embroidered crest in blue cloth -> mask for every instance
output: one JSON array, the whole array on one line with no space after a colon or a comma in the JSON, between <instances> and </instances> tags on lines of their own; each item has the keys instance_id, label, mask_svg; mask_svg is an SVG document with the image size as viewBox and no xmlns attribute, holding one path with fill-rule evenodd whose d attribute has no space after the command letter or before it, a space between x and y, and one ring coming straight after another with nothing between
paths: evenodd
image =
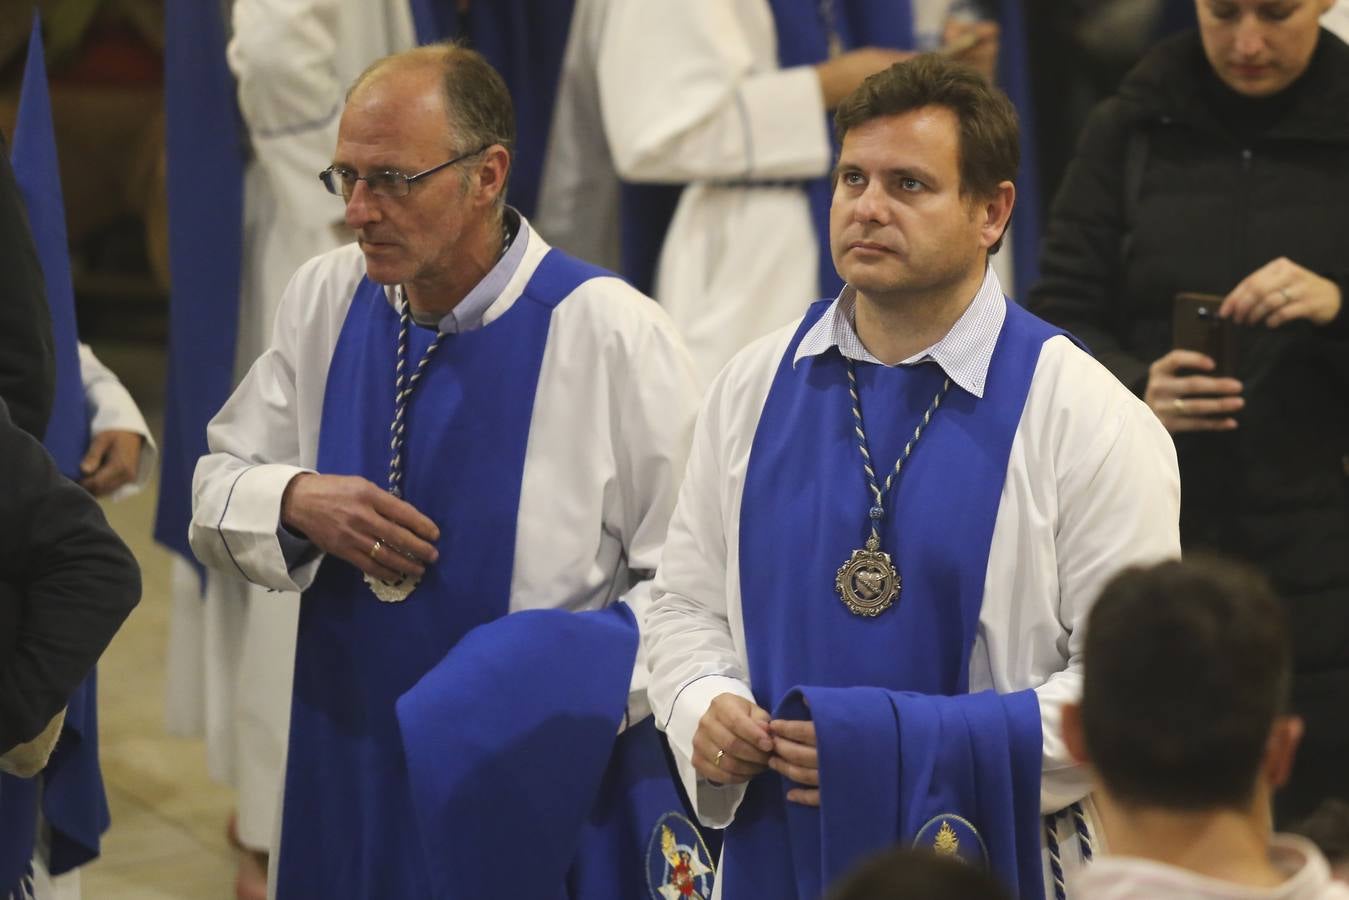
<instances>
[{"instance_id":1,"label":"embroidered crest in blue cloth","mask_svg":"<svg viewBox=\"0 0 1349 900\"><path fill-rule=\"evenodd\" d=\"M711 897L715 870L710 854L698 830L689 819L677 812L666 812L657 822L653 829L648 844L646 862L647 880L652 900L707 900Z\"/></svg>"},{"instance_id":2,"label":"embroidered crest in blue cloth","mask_svg":"<svg viewBox=\"0 0 1349 900\"><path fill-rule=\"evenodd\" d=\"M982 837L975 826L963 817L948 813L944 813L933 817L918 832L913 841L913 848L934 852L940 855L950 856L982 869L987 869L989 864L988 852Z\"/></svg>"}]
</instances>

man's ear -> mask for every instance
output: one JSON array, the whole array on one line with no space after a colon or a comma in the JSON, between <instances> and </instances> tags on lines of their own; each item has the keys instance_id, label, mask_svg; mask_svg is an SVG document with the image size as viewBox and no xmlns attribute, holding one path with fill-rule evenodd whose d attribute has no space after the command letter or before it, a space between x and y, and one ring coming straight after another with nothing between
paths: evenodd
<instances>
[{"instance_id":1,"label":"man's ear","mask_svg":"<svg viewBox=\"0 0 1349 900\"><path fill-rule=\"evenodd\" d=\"M1061 726L1062 736L1071 757L1079 764L1085 765L1091 763L1087 750L1085 738L1082 726L1080 705L1074 704L1066 704L1061 707Z\"/></svg>"},{"instance_id":2,"label":"man's ear","mask_svg":"<svg viewBox=\"0 0 1349 900\"><path fill-rule=\"evenodd\" d=\"M1261 769L1261 774L1273 789L1283 786L1291 775L1297 750L1305 730L1305 724L1300 717L1293 715L1284 715L1276 718L1270 732Z\"/></svg>"},{"instance_id":3,"label":"man's ear","mask_svg":"<svg viewBox=\"0 0 1349 900\"><path fill-rule=\"evenodd\" d=\"M980 228L982 245L986 248L991 248L1005 233L1015 201L1016 190L1012 182L1004 181L999 184L993 196L980 202L979 208L982 219Z\"/></svg>"},{"instance_id":4,"label":"man's ear","mask_svg":"<svg viewBox=\"0 0 1349 900\"><path fill-rule=\"evenodd\" d=\"M478 204L484 207L489 207L495 203L496 199L505 188L507 177L511 163L510 153L500 144L493 144L483 151L483 159L475 169L474 178Z\"/></svg>"}]
</instances>

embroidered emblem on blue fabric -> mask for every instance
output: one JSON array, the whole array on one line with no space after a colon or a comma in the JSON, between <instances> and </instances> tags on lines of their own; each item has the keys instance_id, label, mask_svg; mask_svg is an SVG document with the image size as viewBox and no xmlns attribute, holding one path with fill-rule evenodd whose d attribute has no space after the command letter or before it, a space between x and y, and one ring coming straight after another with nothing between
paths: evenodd
<instances>
[{"instance_id":1,"label":"embroidered emblem on blue fabric","mask_svg":"<svg viewBox=\"0 0 1349 900\"><path fill-rule=\"evenodd\" d=\"M989 864L987 849L982 837L975 826L965 818L948 812L933 817L917 832L912 845L915 849L927 850L945 856L950 856L980 868L987 868Z\"/></svg>"},{"instance_id":2,"label":"embroidered emblem on blue fabric","mask_svg":"<svg viewBox=\"0 0 1349 900\"><path fill-rule=\"evenodd\" d=\"M698 830L688 818L676 812L668 812L660 817L652 831L646 855L647 881L652 900L710 900L715 872L708 850Z\"/></svg>"}]
</instances>

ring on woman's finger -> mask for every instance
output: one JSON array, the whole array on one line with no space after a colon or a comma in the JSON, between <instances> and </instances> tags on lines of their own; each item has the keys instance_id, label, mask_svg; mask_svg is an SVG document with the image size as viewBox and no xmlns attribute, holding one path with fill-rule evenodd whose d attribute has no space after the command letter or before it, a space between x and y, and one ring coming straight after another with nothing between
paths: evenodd
<instances>
[{"instance_id":1,"label":"ring on woman's finger","mask_svg":"<svg viewBox=\"0 0 1349 900\"><path fill-rule=\"evenodd\" d=\"M1173 407L1176 413L1180 414L1184 414L1186 410L1186 405L1184 400L1179 397L1175 397L1172 402Z\"/></svg>"},{"instance_id":2,"label":"ring on woman's finger","mask_svg":"<svg viewBox=\"0 0 1349 900\"><path fill-rule=\"evenodd\" d=\"M714 766L720 769L721 768L722 760L726 754L725 749L718 749L714 759Z\"/></svg>"},{"instance_id":3,"label":"ring on woman's finger","mask_svg":"<svg viewBox=\"0 0 1349 900\"><path fill-rule=\"evenodd\" d=\"M374 543L369 553L371 558L375 559L379 550L385 545L382 539L377 539Z\"/></svg>"},{"instance_id":4,"label":"ring on woman's finger","mask_svg":"<svg viewBox=\"0 0 1349 900\"><path fill-rule=\"evenodd\" d=\"M1286 288L1281 287L1277 290L1282 296L1286 304L1287 303L1291 303L1293 301L1293 297Z\"/></svg>"}]
</instances>

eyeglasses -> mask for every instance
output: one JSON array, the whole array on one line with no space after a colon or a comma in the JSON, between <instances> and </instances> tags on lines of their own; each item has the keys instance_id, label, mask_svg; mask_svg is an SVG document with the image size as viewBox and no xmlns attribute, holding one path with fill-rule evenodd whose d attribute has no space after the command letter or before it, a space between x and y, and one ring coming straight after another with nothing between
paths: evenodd
<instances>
[{"instance_id":1,"label":"eyeglasses","mask_svg":"<svg viewBox=\"0 0 1349 900\"><path fill-rule=\"evenodd\" d=\"M479 154L490 148L489 144L412 175L392 170L374 172L361 177L352 170L343 166L333 165L319 173L318 177L329 193L340 196L349 202L358 181L364 181L373 194L385 197L400 197L408 195L414 182Z\"/></svg>"}]
</instances>

